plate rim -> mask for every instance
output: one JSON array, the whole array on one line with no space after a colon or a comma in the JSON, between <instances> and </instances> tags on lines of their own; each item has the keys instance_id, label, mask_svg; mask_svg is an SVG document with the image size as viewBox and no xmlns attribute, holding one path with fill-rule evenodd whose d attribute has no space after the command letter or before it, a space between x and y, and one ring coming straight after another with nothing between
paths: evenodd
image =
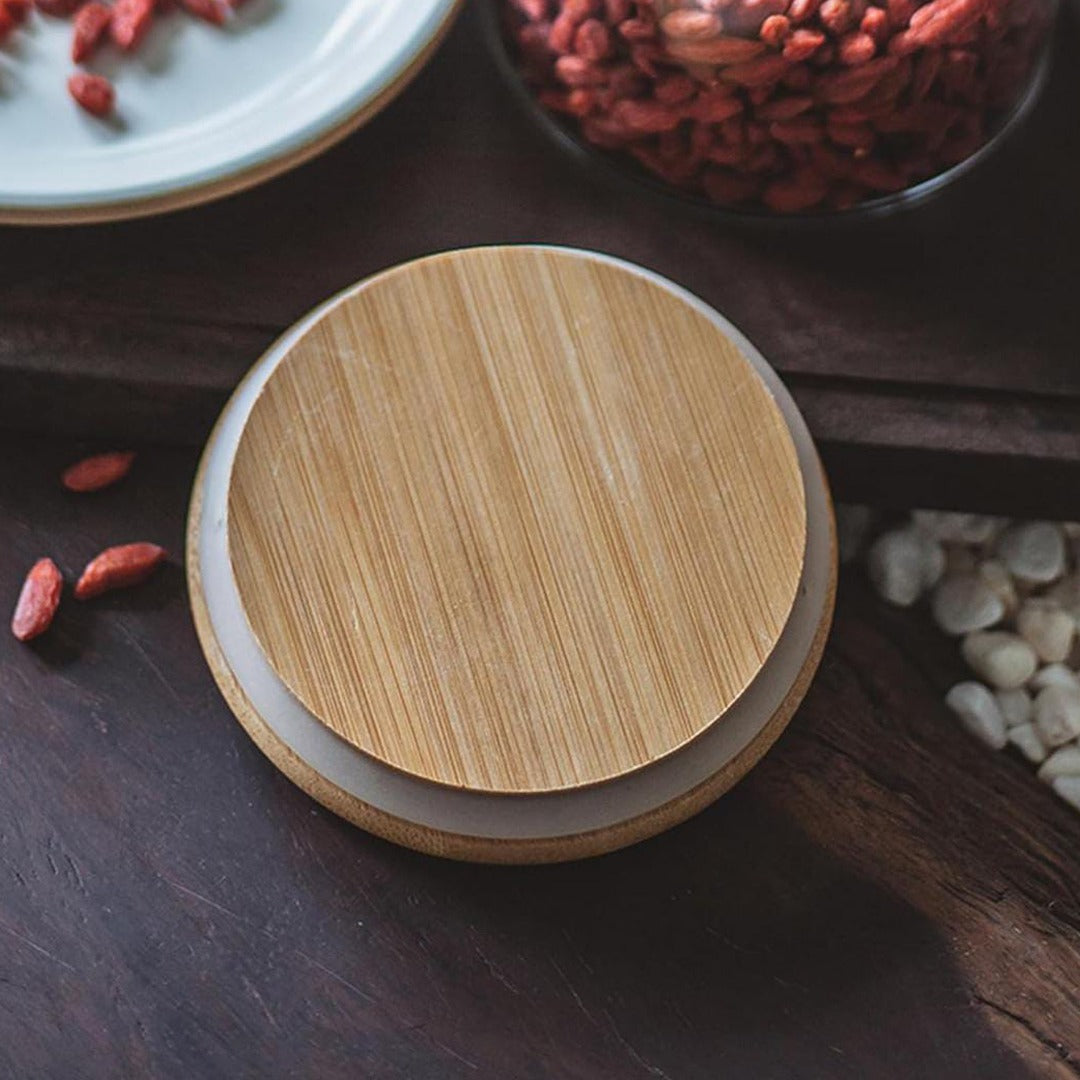
<instances>
[{"instance_id":1,"label":"plate rim","mask_svg":"<svg viewBox=\"0 0 1080 1080\"><path fill-rule=\"evenodd\" d=\"M356 102L343 119L324 128L320 125L298 144L269 149L264 158L216 176L189 184L163 188L140 196L110 196L84 201L58 202L46 205L22 205L15 203L0 203L0 226L59 226L99 224L144 218L204 205L247 190L284 174L324 153L365 124L390 104L423 69L445 39L464 6L465 0L447 0L447 7L430 34L419 37L418 46L411 54L400 57L394 73L381 89Z\"/></svg>"}]
</instances>

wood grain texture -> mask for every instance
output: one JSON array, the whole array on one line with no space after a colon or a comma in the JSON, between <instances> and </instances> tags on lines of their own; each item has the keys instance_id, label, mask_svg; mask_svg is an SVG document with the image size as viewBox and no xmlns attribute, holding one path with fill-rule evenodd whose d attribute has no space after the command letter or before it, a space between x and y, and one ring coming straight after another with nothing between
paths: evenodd
<instances>
[{"instance_id":1,"label":"wood grain texture","mask_svg":"<svg viewBox=\"0 0 1080 1080\"><path fill-rule=\"evenodd\" d=\"M205 455L196 475L187 524L186 558L189 594L196 632L217 686L239 723L267 758L297 786L333 813L381 838L426 854L462 861L500 865L539 865L596 857L635 844L681 824L727 792L755 766L783 732L807 692L820 663L830 629L835 605L837 567L835 529L832 538L832 573L825 609L805 660L779 708L745 749L709 778L678 797L649 812L607 828L555 838L509 841L460 834L403 821L340 788L307 764L272 729L254 707L231 668L212 625L199 566L198 546L203 513L203 490L206 462Z\"/></svg>"},{"instance_id":2,"label":"wood grain texture","mask_svg":"<svg viewBox=\"0 0 1080 1080\"><path fill-rule=\"evenodd\" d=\"M984 166L916 213L853 228L749 230L708 221L613 187L567 158L517 109L487 54L468 4L443 48L405 92L369 124L322 157L239 198L162 218L96 228L4 231L0 269L0 426L33 432L50 431L106 440L201 443L239 377L286 326L349 283L413 257L466 244L541 241L594 248L652 268L689 288L731 319L779 370L808 418L838 499L868 498L1076 517L1080 472L1080 368L1074 361L1080 314L1074 295L1080 237L1080 126L1074 121L1080 74L1075 58L1077 25L1063 25L1051 84L1028 123Z\"/></svg>"},{"instance_id":3,"label":"wood grain texture","mask_svg":"<svg viewBox=\"0 0 1080 1080\"><path fill-rule=\"evenodd\" d=\"M242 435L230 483L228 529L231 560L245 614L273 669L312 713L357 748L416 777L479 791L516 793L564 790L624 775L673 752L715 723L758 673L790 616L807 544L805 498L793 441L771 395L736 347L708 318L669 290L621 266L551 249L492 247L430 258L383 275L336 306L294 346L262 390Z\"/></svg>"},{"instance_id":4,"label":"wood grain texture","mask_svg":"<svg viewBox=\"0 0 1080 1080\"><path fill-rule=\"evenodd\" d=\"M180 571L174 564L141 589L63 608L50 636L29 649L0 634L0 1075L38 1080L291 1080L717 1080L717 1075L775 1080L912 1080L916 1077L1026 1080L1080 1076L1080 865L1080 818L1035 781L1022 761L990 754L959 729L939 700L960 667L953 648L913 612L889 612L850 571L842 578L836 622L819 676L788 730L761 764L721 801L665 836L597 860L542 868L476 867L422 857L374 838L321 809L264 759L219 697L193 632ZM127 485L81 500L60 490L56 475L85 449L63 441L1 439L0 444L0 599L12 604L28 564L47 552L70 574L106 544L145 537L180 552L195 452L144 449Z\"/></svg>"}]
</instances>

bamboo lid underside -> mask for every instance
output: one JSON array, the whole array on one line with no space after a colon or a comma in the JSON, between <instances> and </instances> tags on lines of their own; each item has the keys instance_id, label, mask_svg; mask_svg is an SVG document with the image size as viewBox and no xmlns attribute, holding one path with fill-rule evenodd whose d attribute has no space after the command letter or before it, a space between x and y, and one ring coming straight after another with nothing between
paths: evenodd
<instances>
[{"instance_id":1,"label":"bamboo lid underside","mask_svg":"<svg viewBox=\"0 0 1080 1080\"><path fill-rule=\"evenodd\" d=\"M234 576L250 627L276 674L311 712L354 747L409 775L469 790L518 793L564 790L625 775L677 750L718 720L759 672L791 613L806 551L806 506L799 465L785 420L758 375L720 328L679 294L617 264L552 249L502 247L439 255L378 276L333 307L292 346L263 389L241 435L228 494L228 541Z\"/></svg>"}]
</instances>

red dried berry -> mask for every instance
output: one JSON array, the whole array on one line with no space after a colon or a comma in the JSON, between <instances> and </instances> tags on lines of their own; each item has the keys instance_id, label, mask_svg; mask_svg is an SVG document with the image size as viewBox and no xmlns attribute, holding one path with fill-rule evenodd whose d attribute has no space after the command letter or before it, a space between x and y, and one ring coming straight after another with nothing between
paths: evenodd
<instances>
[{"instance_id":1,"label":"red dried berry","mask_svg":"<svg viewBox=\"0 0 1080 1080\"><path fill-rule=\"evenodd\" d=\"M228 12L228 6L220 0L180 0L181 6L190 14L214 25L222 25L226 20Z\"/></svg>"},{"instance_id":2,"label":"red dried berry","mask_svg":"<svg viewBox=\"0 0 1080 1080\"><path fill-rule=\"evenodd\" d=\"M74 62L79 63L86 59L94 50L109 26L112 18L112 12L110 8L97 0L91 0L79 9L74 18L71 55Z\"/></svg>"},{"instance_id":3,"label":"red dried berry","mask_svg":"<svg viewBox=\"0 0 1080 1080\"><path fill-rule=\"evenodd\" d=\"M42 558L34 565L26 577L16 605L11 624L12 633L19 640L25 642L42 635L51 624L59 605L63 582L62 575L54 562L48 558Z\"/></svg>"},{"instance_id":4,"label":"red dried berry","mask_svg":"<svg viewBox=\"0 0 1080 1080\"><path fill-rule=\"evenodd\" d=\"M759 31L759 37L768 44L775 47L781 47L791 33L791 22L787 16L779 14L768 16L764 21Z\"/></svg>"},{"instance_id":5,"label":"red dried berry","mask_svg":"<svg viewBox=\"0 0 1080 1080\"><path fill-rule=\"evenodd\" d=\"M841 207L930 177L982 146L1029 84L1051 27L1052 0L663 0L502 0L510 9L510 35L518 44L523 70L542 104L574 119L585 141L626 154L668 182L722 202L756 201L779 212Z\"/></svg>"},{"instance_id":6,"label":"red dried berry","mask_svg":"<svg viewBox=\"0 0 1080 1080\"><path fill-rule=\"evenodd\" d=\"M61 475L61 481L64 487L73 492L84 493L99 491L116 483L125 477L131 468L136 456L134 452L108 452L83 459L66 469Z\"/></svg>"},{"instance_id":7,"label":"red dried berry","mask_svg":"<svg viewBox=\"0 0 1080 1080\"><path fill-rule=\"evenodd\" d=\"M115 100L115 91L110 81L102 76L79 72L69 77L67 85L71 97L87 112L96 117L103 117L111 113Z\"/></svg>"},{"instance_id":8,"label":"red dried berry","mask_svg":"<svg viewBox=\"0 0 1080 1080\"><path fill-rule=\"evenodd\" d=\"M66 18L72 15L81 4L82 0L34 0L34 6L45 15L60 18Z\"/></svg>"},{"instance_id":9,"label":"red dried berry","mask_svg":"<svg viewBox=\"0 0 1080 1080\"><path fill-rule=\"evenodd\" d=\"M74 589L75 598L81 600L91 599L111 590L136 585L145 580L168 557L165 549L151 543L134 543L109 548L102 552L87 565Z\"/></svg>"},{"instance_id":10,"label":"red dried berry","mask_svg":"<svg viewBox=\"0 0 1080 1080\"><path fill-rule=\"evenodd\" d=\"M3 7L16 24L22 23L29 14L33 4L32 0L1 0L0 7Z\"/></svg>"},{"instance_id":11,"label":"red dried berry","mask_svg":"<svg viewBox=\"0 0 1080 1080\"><path fill-rule=\"evenodd\" d=\"M145 37L151 26L155 10L155 0L116 0L112 10L110 29L112 39L121 48L128 51L135 49Z\"/></svg>"}]
</instances>

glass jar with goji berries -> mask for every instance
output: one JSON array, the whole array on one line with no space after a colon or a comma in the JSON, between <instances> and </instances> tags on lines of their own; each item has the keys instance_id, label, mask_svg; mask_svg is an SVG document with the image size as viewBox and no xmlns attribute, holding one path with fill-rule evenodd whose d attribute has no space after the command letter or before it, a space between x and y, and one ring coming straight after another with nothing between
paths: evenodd
<instances>
[{"instance_id":1,"label":"glass jar with goji berries","mask_svg":"<svg viewBox=\"0 0 1080 1080\"><path fill-rule=\"evenodd\" d=\"M502 20L502 42L538 109L579 146L669 190L723 208L757 214L807 214L894 207L930 192L975 160L1036 98L1046 67L1058 0L494 0Z\"/></svg>"}]
</instances>

